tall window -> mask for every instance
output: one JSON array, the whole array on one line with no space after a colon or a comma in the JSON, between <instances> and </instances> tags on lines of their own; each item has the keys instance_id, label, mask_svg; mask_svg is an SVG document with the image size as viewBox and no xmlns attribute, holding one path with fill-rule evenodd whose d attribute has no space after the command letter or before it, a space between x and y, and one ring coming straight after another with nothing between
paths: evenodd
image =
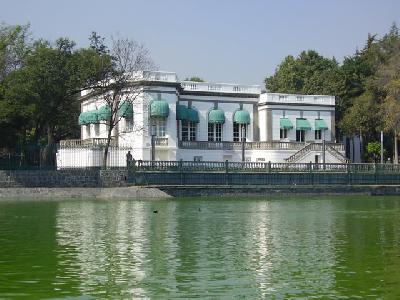
<instances>
[{"instance_id":1,"label":"tall window","mask_svg":"<svg viewBox=\"0 0 400 300\"><path fill-rule=\"evenodd\" d=\"M94 125L95 136L98 137L100 134L100 124L98 123Z\"/></svg>"},{"instance_id":2,"label":"tall window","mask_svg":"<svg viewBox=\"0 0 400 300\"><path fill-rule=\"evenodd\" d=\"M288 133L288 129L280 129L280 139L287 139Z\"/></svg>"},{"instance_id":3,"label":"tall window","mask_svg":"<svg viewBox=\"0 0 400 300\"><path fill-rule=\"evenodd\" d=\"M182 127L181 125L182 129L181 133L182 135L182 141L196 141L196 124L195 122L181 121Z\"/></svg>"},{"instance_id":4,"label":"tall window","mask_svg":"<svg viewBox=\"0 0 400 300\"><path fill-rule=\"evenodd\" d=\"M322 131L320 130L315 130L315 140L321 140L322 138Z\"/></svg>"},{"instance_id":5,"label":"tall window","mask_svg":"<svg viewBox=\"0 0 400 300\"><path fill-rule=\"evenodd\" d=\"M222 124L218 124L210 123L208 125L208 141L222 141Z\"/></svg>"},{"instance_id":6,"label":"tall window","mask_svg":"<svg viewBox=\"0 0 400 300\"><path fill-rule=\"evenodd\" d=\"M126 132L130 132L133 131L133 118L125 118L125 130Z\"/></svg>"},{"instance_id":7,"label":"tall window","mask_svg":"<svg viewBox=\"0 0 400 300\"><path fill-rule=\"evenodd\" d=\"M166 133L166 119L164 118L152 118L151 121L151 134L156 136L157 137L165 137Z\"/></svg>"},{"instance_id":8,"label":"tall window","mask_svg":"<svg viewBox=\"0 0 400 300\"><path fill-rule=\"evenodd\" d=\"M87 125L86 126L86 138L90 138L91 136L90 137L91 133L90 126L92 125L89 124Z\"/></svg>"},{"instance_id":9,"label":"tall window","mask_svg":"<svg viewBox=\"0 0 400 300\"><path fill-rule=\"evenodd\" d=\"M296 130L296 141L300 142L304 142L305 140L305 130Z\"/></svg>"},{"instance_id":10,"label":"tall window","mask_svg":"<svg viewBox=\"0 0 400 300\"><path fill-rule=\"evenodd\" d=\"M241 141L244 139L245 142L247 135L247 126L246 124L242 124L234 123L233 126L233 141Z\"/></svg>"}]
</instances>

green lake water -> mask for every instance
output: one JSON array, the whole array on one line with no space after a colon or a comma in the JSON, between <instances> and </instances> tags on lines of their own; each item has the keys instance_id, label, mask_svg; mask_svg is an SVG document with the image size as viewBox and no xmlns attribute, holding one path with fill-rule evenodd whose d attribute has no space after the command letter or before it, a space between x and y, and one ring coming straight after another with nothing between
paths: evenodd
<instances>
[{"instance_id":1,"label":"green lake water","mask_svg":"<svg viewBox=\"0 0 400 300\"><path fill-rule=\"evenodd\" d=\"M182 298L231 299L236 297L250 299L400 299L400 197L305 197L273 199L243 198L205 198L140 201L107 201L93 200L0 202L0 299L114 299L155 298L159 299Z\"/></svg>"}]
</instances>

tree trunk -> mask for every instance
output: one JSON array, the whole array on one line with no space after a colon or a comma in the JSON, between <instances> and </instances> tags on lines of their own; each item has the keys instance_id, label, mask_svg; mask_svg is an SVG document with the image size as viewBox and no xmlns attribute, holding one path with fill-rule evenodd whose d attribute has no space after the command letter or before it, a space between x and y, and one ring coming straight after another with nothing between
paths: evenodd
<instances>
[{"instance_id":1,"label":"tree trunk","mask_svg":"<svg viewBox=\"0 0 400 300\"><path fill-rule=\"evenodd\" d=\"M363 157L364 151L363 138L361 130L360 130L359 134L360 140L360 159L362 163L364 159Z\"/></svg>"},{"instance_id":2,"label":"tree trunk","mask_svg":"<svg viewBox=\"0 0 400 300\"><path fill-rule=\"evenodd\" d=\"M397 138L397 129L395 129L394 132L394 164L398 165L398 153Z\"/></svg>"},{"instance_id":3,"label":"tree trunk","mask_svg":"<svg viewBox=\"0 0 400 300\"><path fill-rule=\"evenodd\" d=\"M54 137L54 127L48 124L47 127L47 144L43 152L43 163L47 166L53 166L55 161L54 161L53 157Z\"/></svg>"},{"instance_id":4,"label":"tree trunk","mask_svg":"<svg viewBox=\"0 0 400 300\"><path fill-rule=\"evenodd\" d=\"M102 168L105 169L107 168L107 164L109 148L111 140L111 136L113 128L113 126L111 126L112 122L110 122L110 126L109 124L108 129L107 141L104 150L103 159Z\"/></svg>"}]
</instances>

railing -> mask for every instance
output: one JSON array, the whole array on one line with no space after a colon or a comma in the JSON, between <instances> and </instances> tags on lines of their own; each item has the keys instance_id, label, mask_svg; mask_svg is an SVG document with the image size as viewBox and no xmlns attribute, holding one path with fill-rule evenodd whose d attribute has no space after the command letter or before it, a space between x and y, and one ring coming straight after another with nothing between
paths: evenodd
<instances>
[{"instance_id":1,"label":"railing","mask_svg":"<svg viewBox=\"0 0 400 300\"><path fill-rule=\"evenodd\" d=\"M179 141L179 148L186 149L212 150L238 150L242 149L242 142L235 142L223 141L219 142L209 141ZM245 142L245 150L300 150L305 146L305 142L290 142L272 141L267 142ZM344 151L344 145L337 143L325 143L328 145L338 151ZM314 144L321 145L318 142Z\"/></svg>"},{"instance_id":2,"label":"railing","mask_svg":"<svg viewBox=\"0 0 400 300\"><path fill-rule=\"evenodd\" d=\"M178 80L176 73L172 72L156 71L143 71L142 74L143 79L150 81L154 81L171 82L177 82Z\"/></svg>"},{"instance_id":3,"label":"railing","mask_svg":"<svg viewBox=\"0 0 400 300\"><path fill-rule=\"evenodd\" d=\"M323 143L309 143L297 152L286 159L285 160L286 162L291 163L298 161L311 151L322 151L323 149ZM342 155L339 151L344 151L344 144L325 143L325 149L334 156L340 161L344 163L348 162L347 161L346 157Z\"/></svg>"},{"instance_id":4,"label":"railing","mask_svg":"<svg viewBox=\"0 0 400 300\"><path fill-rule=\"evenodd\" d=\"M139 161L141 160L135 162L135 171L142 172L254 172L258 173L269 172L267 173L276 172L328 172L351 173L363 173L374 174L378 172L381 173L400 173L400 165L386 164L360 163L361 164L341 163L282 163L260 162L234 162L192 161Z\"/></svg>"},{"instance_id":5,"label":"railing","mask_svg":"<svg viewBox=\"0 0 400 300\"><path fill-rule=\"evenodd\" d=\"M291 94L271 93L265 93L267 94L262 94L260 98L260 102L273 102L286 104L289 103L307 104L322 105L335 105L335 96L317 95L295 95Z\"/></svg>"},{"instance_id":6,"label":"railing","mask_svg":"<svg viewBox=\"0 0 400 300\"><path fill-rule=\"evenodd\" d=\"M349 161L346 157L335 148L330 145L327 145L326 150L341 162L344 163L348 163Z\"/></svg>"},{"instance_id":7,"label":"railing","mask_svg":"<svg viewBox=\"0 0 400 300\"><path fill-rule=\"evenodd\" d=\"M166 137L155 137L155 146L168 146L168 138Z\"/></svg>"},{"instance_id":8,"label":"railing","mask_svg":"<svg viewBox=\"0 0 400 300\"><path fill-rule=\"evenodd\" d=\"M86 148L100 146L105 146L107 142L107 138L90 138L82 140L78 139L62 140L60 142L60 148ZM117 146L117 140L113 139L110 142L110 146Z\"/></svg>"},{"instance_id":9,"label":"railing","mask_svg":"<svg viewBox=\"0 0 400 300\"><path fill-rule=\"evenodd\" d=\"M184 90L191 91L215 92L230 93L239 93L256 94L260 94L261 90L260 86L256 85L241 85L221 83L194 82L190 81L182 81L181 84Z\"/></svg>"}]
</instances>

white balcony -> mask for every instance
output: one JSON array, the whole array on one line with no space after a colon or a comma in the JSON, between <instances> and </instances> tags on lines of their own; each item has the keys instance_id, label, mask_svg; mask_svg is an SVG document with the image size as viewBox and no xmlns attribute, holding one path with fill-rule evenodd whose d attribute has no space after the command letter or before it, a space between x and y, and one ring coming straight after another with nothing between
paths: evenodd
<instances>
[{"instance_id":1,"label":"white balcony","mask_svg":"<svg viewBox=\"0 0 400 300\"><path fill-rule=\"evenodd\" d=\"M267 103L295 104L304 105L302 104L315 105L326 105L335 106L335 97L327 95L306 95L294 94L272 93L265 93L260 95L260 104Z\"/></svg>"},{"instance_id":2,"label":"white balcony","mask_svg":"<svg viewBox=\"0 0 400 300\"><path fill-rule=\"evenodd\" d=\"M240 93L247 94L260 94L261 90L260 86L256 85L240 85L236 84L218 83L199 82L187 81L181 81L182 88L186 91L209 92L231 93L235 93L240 94Z\"/></svg>"},{"instance_id":3,"label":"white balcony","mask_svg":"<svg viewBox=\"0 0 400 300\"><path fill-rule=\"evenodd\" d=\"M150 81L170 82L177 82L178 80L176 73L172 72L158 71L143 71L142 74L142 79Z\"/></svg>"}]
</instances>

